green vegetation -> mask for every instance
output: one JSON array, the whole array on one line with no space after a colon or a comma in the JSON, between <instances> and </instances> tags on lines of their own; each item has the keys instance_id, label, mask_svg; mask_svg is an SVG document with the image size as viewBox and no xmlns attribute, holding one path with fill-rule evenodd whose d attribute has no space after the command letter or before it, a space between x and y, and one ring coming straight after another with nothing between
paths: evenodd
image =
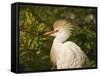
<instances>
[{"instance_id":1,"label":"green vegetation","mask_svg":"<svg viewBox=\"0 0 100 76\"><path fill-rule=\"evenodd\" d=\"M54 38L53 37L45 36L43 34L48 31L49 31L54 28L52 27L54 22L59 19L65 19L69 21L73 24L74 28L74 29L71 36L68 40L75 42L78 46L79 45L82 49L87 55L90 61L89 66L90 67L96 67L96 9L94 8L88 8L70 7L62 7L54 6L56 7L50 6L52 7L46 6L42 6L24 5L20 5L19 12L19 48L19 70L22 71L33 71L50 70L52 67L52 65L50 61L50 55L49 57L50 51L50 49Z\"/></svg>"}]
</instances>

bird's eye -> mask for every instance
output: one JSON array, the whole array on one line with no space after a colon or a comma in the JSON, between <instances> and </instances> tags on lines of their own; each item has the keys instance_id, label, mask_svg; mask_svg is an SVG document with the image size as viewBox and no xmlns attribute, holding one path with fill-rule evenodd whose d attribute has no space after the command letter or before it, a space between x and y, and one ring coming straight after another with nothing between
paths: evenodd
<instances>
[{"instance_id":1,"label":"bird's eye","mask_svg":"<svg viewBox=\"0 0 100 76\"><path fill-rule=\"evenodd\" d=\"M55 31L58 32L58 30Z\"/></svg>"}]
</instances>

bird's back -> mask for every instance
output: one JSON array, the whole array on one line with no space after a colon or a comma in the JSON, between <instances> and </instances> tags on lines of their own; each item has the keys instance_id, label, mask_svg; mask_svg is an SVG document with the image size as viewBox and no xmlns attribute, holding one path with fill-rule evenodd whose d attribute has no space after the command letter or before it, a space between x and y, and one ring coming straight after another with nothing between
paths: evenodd
<instances>
[{"instance_id":1,"label":"bird's back","mask_svg":"<svg viewBox=\"0 0 100 76\"><path fill-rule=\"evenodd\" d=\"M70 41L68 41L66 42L60 46L59 47L61 48L58 48L58 46L54 48L55 50L54 49L55 54L54 58L55 56L55 61L57 68L57 69L61 69L74 68L82 68L86 67L87 63L88 63L88 59L85 53L81 50L79 46L78 46L74 43Z\"/></svg>"}]
</instances>

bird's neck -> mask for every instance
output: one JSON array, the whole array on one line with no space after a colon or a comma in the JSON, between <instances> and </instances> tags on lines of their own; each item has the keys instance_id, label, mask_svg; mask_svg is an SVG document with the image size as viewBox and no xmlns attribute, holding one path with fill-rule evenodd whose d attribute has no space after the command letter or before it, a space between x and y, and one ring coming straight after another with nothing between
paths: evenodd
<instances>
[{"instance_id":1,"label":"bird's neck","mask_svg":"<svg viewBox=\"0 0 100 76\"><path fill-rule=\"evenodd\" d=\"M62 44L64 43L60 42L62 41L56 40L56 37L53 42L53 47L58 47Z\"/></svg>"},{"instance_id":2,"label":"bird's neck","mask_svg":"<svg viewBox=\"0 0 100 76\"><path fill-rule=\"evenodd\" d=\"M53 42L56 43L63 43L65 41L61 40L63 39L55 38Z\"/></svg>"},{"instance_id":3,"label":"bird's neck","mask_svg":"<svg viewBox=\"0 0 100 76\"><path fill-rule=\"evenodd\" d=\"M67 33L65 32L63 33L59 34L61 35L56 36L56 39L55 37L54 42L64 43L70 36L70 33L68 31Z\"/></svg>"}]
</instances>

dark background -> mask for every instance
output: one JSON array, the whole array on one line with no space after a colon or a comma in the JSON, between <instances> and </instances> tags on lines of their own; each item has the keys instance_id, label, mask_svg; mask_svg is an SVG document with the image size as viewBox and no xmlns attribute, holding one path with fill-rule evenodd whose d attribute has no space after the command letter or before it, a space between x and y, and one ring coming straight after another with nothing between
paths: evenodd
<instances>
[{"instance_id":1,"label":"dark background","mask_svg":"<svg viewBox=\"0 0 100 76\"><path fill-rule=\"evenodd\" d=\"M81 47L84 52L85 52L88 57L90 61L89 63L89 67L96 67L96 50L97 52L96 47L96 15L97 11L96 8L76 7L68 7L52 6L48 6L30 5L20 5L19 8L19 70L23 72L24 71L35 71L42 70L40 71L47 70L53 70L52 65L50 61L50 56L49 58L51 46L54 38L52 37L42 35L44 34L44 33L53 29L53 24L56 20L60 19L64 19L72 23L74 27L72 34L68 40L72 41Z\"/></svg>"}]
</instances>

